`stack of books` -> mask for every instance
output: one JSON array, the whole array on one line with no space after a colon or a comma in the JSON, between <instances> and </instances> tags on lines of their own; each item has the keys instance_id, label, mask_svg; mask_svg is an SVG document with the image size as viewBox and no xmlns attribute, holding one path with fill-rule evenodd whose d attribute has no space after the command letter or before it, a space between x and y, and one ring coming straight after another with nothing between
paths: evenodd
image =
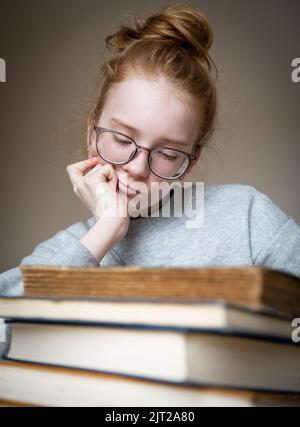
<instances>
[{"instance_id":1,"label":"stack of books","mask_svg":"<svg viewBox=\"0 0 300 427\"><path fill-rule=\"evenodd\" d=\"M25 289L25 297L0 298L0 317L4 318L10 329L9 343L0 363L0 404L5 405L63 406L119 406L128 407L161 406L176 407L221 406L300 406L300 328L298 333L293 320L300 317L300 279L285 273L260 267L161 268L130 267L70 267L22 266Z\"/></svg>"}]
</instances>

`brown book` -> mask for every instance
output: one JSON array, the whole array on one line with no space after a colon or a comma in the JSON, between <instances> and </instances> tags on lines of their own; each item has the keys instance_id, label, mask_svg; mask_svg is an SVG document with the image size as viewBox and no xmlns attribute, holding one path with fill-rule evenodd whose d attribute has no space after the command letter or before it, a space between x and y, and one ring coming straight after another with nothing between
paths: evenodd
<instances>
[{"instance_id":1,"label":"brown book","mask_svg":"<svg viewBox=\"0 0 300 427\"><path fill-rule=\"evenodd\" d=\"M290 319L298 316L300 311L300 278L275 270L262 267L220 267L198 268L150 268L138 266L112 267L105 267L33 266L21 266L25 289L25 296L30 297L132 297L139 298L182 299L223 300L230 304L250 307L254 309L270 309Z\"/></svg>"},{"instance_id":2,"label":"brown book","mask_svg":"<svg viewBox=\"0 0 300 427\"><path fill-rule=\"evenodd\" d=\"M258 392L239 389L237 388L227 389L223 387L211 387L207 386L199 387L164 383L114 374L96 372L52 366L20 362L0 361L0 406L83 406L158 407L168 407L235 406L249 407L254 406L300 406L300 394L293 393ZM114 421L122 421L120 418Z\"/></svg>"}]
</instances>

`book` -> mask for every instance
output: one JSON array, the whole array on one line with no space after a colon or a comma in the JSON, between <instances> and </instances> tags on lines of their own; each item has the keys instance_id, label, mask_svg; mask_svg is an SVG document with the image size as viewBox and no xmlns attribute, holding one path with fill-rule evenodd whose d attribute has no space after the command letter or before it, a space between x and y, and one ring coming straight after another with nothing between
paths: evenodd
<instances>
[{"instance_id":1,"label":"book","mask_svg":"<svg viewBox=\"0 0 300 427\"><path fill-rule=\"evenodd\" d=\"M173 383L245 388L256 390L273 390L291 392L300 392L300 372L299 368L300 348L290 340L256 338L242 334L233 334L231 330L199 331L180 328L176 330L172 329L145 327L124 327L70 324L50 323L44 322L11 322L12 338L6 359L62 366L129 375L133 377L153 379Z\"/></svg>"},{"instance_id":2,"label":"book","mask_svg":"<svg viewBox=\"0 0 300 427\"><path fill-rule=\"evenodd\" d=\"M220 267L198 268L150 268L138 266L112 267L104 267L32 266L21 266L25 290L25 296L38 297L78 297L82 296L91 297L130 297L159 298L212 299L222 299L231 304L250 307L256 309L269 308L289 318L297 317L300 311L300 279L287 273L261 267Z\"/></svg>"},{"instance_id":3,"label":"book","mask_svg":"<svg viewBox=\"0 0 300 427\"><path fill-rule=\"evenodd\" d=\"M121 326L149 326L153 327L201 329L206 330L223 329L230 330L235 333L242 333L272 337L291 338L291 321L287 319L276 316L268 311L259 311L231 305L218 300L204 301L193 299L154 299L118 298L100 297L91 299L87 298L62 298L2 297L0 301L0 316L14 321L43 321L61 323L97 324Z\"/></svg>"},{"instance_id":4,"label":"book","mask_svg":"<svg viewBox=\"0 0 300 427\"><path fill-rule=\"evenodd\" d=\"M126 377L126 376L101 373L28 363L1 361L0 366L0 406L50 406L119 407L213 407L220 406L224 407L280 406L300 406L300 396L294 393L254 392L237 389L228 389L213 387L197 387L177 385Z\"/></svg>"}]
</instances>

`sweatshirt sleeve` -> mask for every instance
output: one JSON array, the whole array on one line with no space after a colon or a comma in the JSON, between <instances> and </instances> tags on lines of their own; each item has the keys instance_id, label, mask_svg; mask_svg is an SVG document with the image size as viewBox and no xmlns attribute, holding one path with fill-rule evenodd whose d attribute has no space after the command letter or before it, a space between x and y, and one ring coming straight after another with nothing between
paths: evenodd
<instances>
[{"instance_id":1,"label":"sweatshirt sleeve","mask_svg":"<svg viewBox=\"0 0 300 427\"><path fill-rule=\"evenodd\" d=\"M20 268L21 265L55 265L60 266L64 265L71 266L99 266L99 262L87 248L81 244L80 240L88 230L83 223L77 222L65 230L60 231L46 241L39 243L31 254L22 259L19 266L6 271L0 274L0 296L6 296L10 297L17 296L22 296L24 293L24 287L22 275ZM5 340L0 341L0 360L7 355L10 346L11 338L11 329L9 324L4 324L2 319L0 319L0 333L5 336Z\"/></svg>"},{"instance_id":2,"label":"sweatshirt sleeve","mask_svg":"<svg viewBox=\"0 0 300 427\"><path fill-rule=\"evenodd\" d=\"M252 256L254 265L259 266L263 266L291 274L300 278L300 227L295 220L283 212L268 196L254 189L254 196L251 203L249 219L250 223L249 225Z\"/></svg>"},{"instance_id":3,"label":"sweatshirt sleeve","mask_svg":"<svg viewBox=\"0 0 300 427\"><path fill-rule=\"evenodd\" d=\"M36 265L79 266L99 266L99 262L89 250L80 242L80 238L88 231L79 229L79 223L77 223L65 230L60 231L46 241L39 243L31 254L22 259L19 266L6 271L0 274L0 296L22 296L24 292L22 277L20 266L25 265Z\"/></svg>"}]
</instances>

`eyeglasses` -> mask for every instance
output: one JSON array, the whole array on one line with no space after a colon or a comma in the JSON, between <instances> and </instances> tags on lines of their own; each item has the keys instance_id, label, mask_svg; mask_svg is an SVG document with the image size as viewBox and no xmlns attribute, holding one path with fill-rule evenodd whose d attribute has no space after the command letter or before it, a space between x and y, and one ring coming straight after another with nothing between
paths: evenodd
<instances>
[{"instance_id":1,"label":"eyeglasses","mask_svg":"<svg viewBox=\"0 0 300 427\"><path fill-rule=\"evenodd\" d=\"M104 161L118 165L123 165L129 163L136 155L139 149L142 149L148 151L148 165L151 172L158 177L169 180L177 179L183 175L187 170L192 160L197 160L197 156L191 154L183 151L168 147L162 147L151 149L138 145L132 138L120 132L110 129L102 127L98 127L94 119L93 123L96 134L96 149L98 154Z\"/></svg>"}]
</instances>

